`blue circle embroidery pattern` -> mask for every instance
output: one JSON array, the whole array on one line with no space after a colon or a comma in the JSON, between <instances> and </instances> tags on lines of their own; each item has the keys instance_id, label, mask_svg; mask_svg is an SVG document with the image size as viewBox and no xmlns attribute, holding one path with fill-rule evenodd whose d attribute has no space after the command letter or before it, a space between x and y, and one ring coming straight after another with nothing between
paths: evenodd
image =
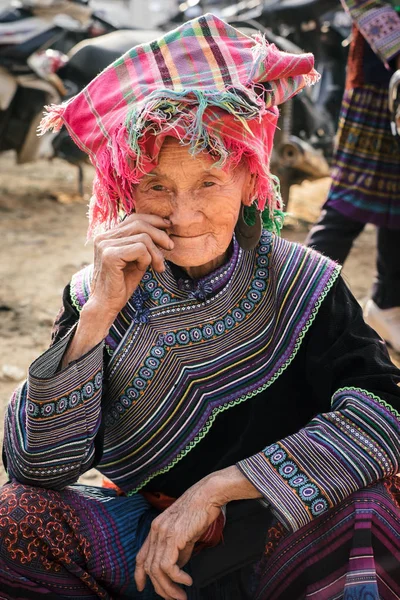
<instances>
[{"instance_id":1,"label":"blue circle embroidery pattern","mask_svg":"<svg viewBox=\"0 0 400 600\"><path fill-rule=\"evenodd\" d=\"M126 390L126 394L130 399L135 400L139 397L139 393L138 392L135 388L131 387L130 387Z\"/></svg>"},{"instance_id":2,"label":"blue circle embroidery pattern","mask_svg":"<svg viewBox=\"0 0 400 600\"><path fill-rule=\"evenodd\" d=\"M306 484L299 488L300 497L305 501L313 499L317 496L319 491L317 487L313 484L311 483L306 483Z\"/></svg>"},{"instance_id":3,"label":"blue circle embroidery pattern","mask_svg":"<svg viewBox=\"0 0 400 600\"><path fill-rule=\"evenodd\" d=\"M259 302L261 300L262 296L260 291L252 289L248 294L248 296L249 300L255 303Z\"/></svg>"},{"instance_id":4,"label":"blue circle embroidery pattern","mask_svg":"<svg viewBox=\"0 0 400 600\"><path fill-rule=\"evenodd\" d=\"M132 403L132 399L129 397L125 395L120 398L121 405L125 407L125 408L129 408L130 407Z\"/></svg>"},{"instance_id":5,"label":"blue circle embroidery pattern","mask_svg":"<svg viewBox=\"0 0 400 600\"><path fill-rule=\"evenodd\" d=\"M292 460L287 460L287 452L277 443L266 448L263 453L273 466L277 468L278 473L305 505L310 512L315 516L325 511L328 507L328 503L318 486L308 478L306 474L300 471L299 466Z\"/></svg>"},{"instance_id":6,"label":"blue circle embroidery pattern","mask_svg":"<svg viewBox=\"0 0 400 600\"><path fill-rule=\"evenodd\" d=\"M133 384L137 389L142 390L143 390L146 385L146 381L138 377L136 377L133 382Z\"/></svg>"},{"instance_id":7,"label":"blue circle embroidery pattern","mask_svg":"<svg viewBox=\"0 0 400 600\"><path fill-rule=\"evenodd\" d=\"M94 387L93 383L89 382L83 386L82 394L83 393L84 398L90 398L93 394L95 390Z\"/></svg>"},{"instance_id":8,"label":"blue circle embroidery pattern","mask_svg":"<svg viewBox=\"0 0 400 600\"><path fill-rule=\"evenodd\" d=\"M261 279L257 279L253 281L251 285L253 289L264 291L266 288L266 282Z\"/></svg>"},{"instance_id":9,"label":"blue circle embroidery pattern","mask_svg":"<svg viewBox=\"0 0 400 600\"><path fill-rule=\"evenodd\" d=\"M152 378L154 374L153 370L146 367L142 367L139 371L139 373L140 377L146 380L148 380Z\"/></svg>"},{"instance_id":10,"label":"blue circle embroidery pattern","mask_svg":"<svg viewBox=\"0 0 400 600\"><path fill-rule=\"evenodd\" d=\"M190 338L192 342L197 342L202 340L202 333L200 329L199 328L195 328L190 331Z\"/></svg>"},{"instance_id":11,"label":"blue circle embroidery pattern","mask_svg":"<svg viewBox=\"0 0 400 600\"><path fill-rule=\"evenodd\" d=\"M319 498L313 502L311 506L311 511L314 516L317 516L328 510L328 505L327 501L323 498Z\"/></svg>"},{"instance_id":12,"label":"blue circle embroidery pattern","mask_svg":"<svg viewBox=\"0 0 400 600\"><path fill-rule=\"evenodd\" d=\"M172 332L170 332L166 334L165 333L164 342L166 346L171 346L175 345L176 341L176 337L174 333Z\"/></svg>"},{"instance_id":13,"label":"blue circle embroidery pattern","mask_svg":"<svg viewBox=\"0 0 400 600\"><path fill-rule=\"evenodd\" d=\"M268 257L266 256L259 256L256 261L258 266L261 267L267 267L269 263Z\"/></svg>"},{"instance_id":14,"label":"blue circle embroidery pattern","mask_svg":"<svg viewBox=\"0 0 400 600\"><path fill-rule=\"evenodd\" d=\"M51 416L55 413L58 414L62 414L70 409L73 409L94 395L96 391L100 390L102 385L102 372L98 372L92 380L85 383L80 390L75 390L70 393L68 397L65 396L41 406L40 407L30 400L27 401L27 413L29 417L35 418L39 418Z\"/></svg>"},{"instance_id":15,"label":"blue circle embroidery pattern","mask_svg":"<svg viewBox=\"0 0 400 600\"><path fill-rule=\"evenodd\" d=\"M216 334L220 335L224 333L225 329L225 325L224 321L220 320L219 320L215 323L214 327Z\"/></svg>"},{"instance_id":16,"label":"blue circle embroidery pattern","mask_svg":"<svg viewBox=\"0 0 400 600\"><path fill-rule=\"evenodd\" d=\"M264 448L263 454L264 452L265 456L269 456L273 454L279 447L277 444L273 444L271 445L265 449Z\"/></svg>"},{"instance_id":17,"label":"blue circle embroidery pattern","mask_svg":"<svg viewBox=\"0 0 400 600\"><path fill-rule=\"evenodd\" d=\"M280 465L279 469L279 473L286 479L290 479L292 477L296 474L298 470L297 466L294 462L290 461L285 461L284 463Z\"/></svg>"},{"instance_id":18,"label":"blue circle embroidery pattern","mask_svg":"<svg viewBox=\"0 0 400 600\"><path fill-rule=\"evenodd\" d=\"M150 354L154 357L158 359L161 359L165 354L165 349L161 346L156 346L151 349Z\"/></svg>"},{"instance_id":19,"label":"blue circle embroidery pattern","mask_svg":"<svg viewBox=\"0 0 400 600\"><path fill-rule=\"evenodd\" d=\"M27 412L29 416L34 417L38 416L38 415L40 411L38 406L31 401L28 401L27 406Z\"/></svg>"},{"instance_id":20,"label":"blue circle embroidery pattern","mask_svg":"<svg viewBox=\"0 0 400 600\"><path fill-rule=\"evenodd\" d=\"M232 316L229 315L225 317L225 324L227 329L231 329L235 325L235 321Z\"/></svg>"},{"instance_id":21,"label":"blue circle embroidery pattern","mask_svg":"<svg viewBox=\"0 0 400 600\"><path fill-rule=\"evenodd\" d=\"M210 325L205 325L202 330L202 331L204 338L208 339L213 337L214 333L214 330L212 326Z\"/></svg>"},{"instance_id":22,"label":"blue circle embroidery pattern","mask_svg":"<svg viewBox=\"0 0 400 600\"><path fill-rule=\"evenodd\" d=\"M183 345L185 345L189 343L190 339L189 333L185 330L180 330L177 334L177 340L178 344Z\"/></svg>"},{"instance_id":23,"label":"blue circle embroidery pattern","mask_svg":"<svg viewBox=\"0 0 400 600\"><path fill-rule=\"evenodd\" d=\"M55 410L54 403L49 403L43 406L42 406L40 411L42 416L45 417L51 416L54 412Z\"/></svg>"},{"instance_id":24,"label":"blue circle embroidery pattern","mask_svg":"<svg viewBox=\"0 0 400 600\"><path fill-rule=\"evenodd\" d=\"M290 479L289 483L291 487L296 488L301 486L305 484L308 479L303 475L297 475Z\"/></svg>"},{"instance_id":25,"label":"blue circle embroidery pattern","mask_svg":"<svg viewBox=\"0 0 400 600\"><path fill-rule=\"evenodd\" d=\"M232 313L233 317L234 317L235 321L239 322L243 320L245 318L245 314L241 309L237 308L235 308Z\"/></svg>"},{"instance_id":26,"label":"blue circle embroidery pattern","mask_svg":"<svg viewBox=\"0 0 400 600\"><path fill-rule=\"evenodd\" d=\"M61 414L65 411L68 406L68 399L65 397L64 397L57 401L56 406L56 412L57 414Z\"/></svg>"},{"instance_id":27,"label":"blue circle embroidery pattern","mask_svg":"<svg viewBox=\"0 0 400 600\"><path fill-rule=\"evenodd\" d=\"M241 309L245 312L248 313L252 311L254 307L254 304L248 300L243 300L240 304Z\"/></svg>"},{"instance_id":28,"label":"blue circle embroidery pattern","mask_svg":"<svg viewBox=\"0 0 400 600\"><path fill-rule=\"evenodd\" d=\"M69 407L75 407L80 402L81 396L79 391L74 391L76 392L72 392L69 396Z\"/></svg>"},{"instance_id":29,"label":"blue circle embroidery pattern","mask_svg":"<svg viewBox=\"0 0 400 600\"><path fill-rule=\"evenodd\" d=\"M160 364L160 360L159 359L152 356L150 357L148 357L145 361L145 365L150 369L156 369L158 368Z\"/></svg>"},{"instance_id":30,"label":"blue circle embroidery pattern","mask_svg":"<svg viewBox=\"0 0 400 600\"><path fill-rule=\"evenodd\" d=\"M158 288L153 292L152 297L154 300L158 300L162 295L162 291L161 288Z\"/></svg>"},{"instance_id":31,"label":"blue circle embroidery pattern","mask_svg":"<svg viewBox=\"0 0 400 600\"><path fill-rule=\"evenodd\" d=\"M286 453L282 450L280 449L272 455L270 459L270 460L273 465L277 465L284 461L287 457Z\"/></svg>"},{"instance_id":32,"label":"blue circle embroidery pattern","mask_svg":"<svg viewBox=\"0 0 400 600\"><path fill-rule=\"evenodd\" d=\"M151 293L152 292L157 288L157 283L155 280L151 280L147 282L146 281L144 288L145 286L146 291Z\"/></svg>"}]
</instances>

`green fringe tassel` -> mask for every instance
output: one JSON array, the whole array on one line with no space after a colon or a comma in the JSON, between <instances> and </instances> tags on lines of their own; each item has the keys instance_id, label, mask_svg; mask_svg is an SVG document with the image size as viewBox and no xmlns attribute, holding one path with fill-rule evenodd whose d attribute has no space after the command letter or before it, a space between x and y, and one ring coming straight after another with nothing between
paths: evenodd
<instances>
[{"instance_id":1,"label":"green fringe tassel","mask_svg":"<svg viewBox=\"0 0 400 600\"><path fill-rule=\"evenodd\" d=\"M274 209L271 215L270 209L268 207L262 212L261 216L264 229L268 230L277 235L280 236L281 231L284 224L284 220L287 214L287 213L283 211L278 209ZM244 219L247 224L251 226L255 223L256 213L256 205L252 205L250 206L245 206L244 213Z\"/></svg>"},{"instance_id":2,"label":"green fringe tassel","mask_svg":"<svg viewBox=\"0 0 400 600\"><path fill-rule=\"evenodd\" d=\"M279 236L283 227L285 218L288 213L279 209L275 209L271 210L268 205L262 212L261 216L264 229L265 229ZM247 224L251 226L255 223L257 207L255 203L250 206L245 206L244 213L244 219ZM275 175L271 174L270 177L274 187L275 196L281 200L280 183L279 178Z\"/></svg>"}]
</instances>

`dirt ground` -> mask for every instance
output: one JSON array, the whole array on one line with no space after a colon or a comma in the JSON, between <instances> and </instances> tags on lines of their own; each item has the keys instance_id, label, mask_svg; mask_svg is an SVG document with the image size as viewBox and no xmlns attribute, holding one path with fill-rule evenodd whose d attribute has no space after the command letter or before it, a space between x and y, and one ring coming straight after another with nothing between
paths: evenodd
<instances>
[{"instance_id":1,"label":"dirt ground","mask_svg":"<svg viewBox=\"0 0 400 600\"><path fill-rule=\"evenodd\" d=\"M0 445L2 437L2 425L5 407L13 390L25 376L28 366L48 345L52 321L60 306L62 291L73 273L92 260L92 244L85 245L86 231L86 206L89 195L92 174L90 166L85 171L86 199L81 199L74 193L77 188L77 176L76 169L60 161L38 163L20 166L15 165L13 154L0 156ZM303 241L311 224L317 217L329 186L329 178L315 182L307 182L292 188L289 209L291 213L283 235L290 240ZM375 229L368 226L355 245L344 269L344 275L354 294L361 302L367 295L373 278L375 258ZM95 484L98 480L97 472L92 471L85 475L85 480ZM0 461L0 484L5 481L5 474ZM395 361L400 362L400 357L392 356Z\"/></svg>"}]
</instances>

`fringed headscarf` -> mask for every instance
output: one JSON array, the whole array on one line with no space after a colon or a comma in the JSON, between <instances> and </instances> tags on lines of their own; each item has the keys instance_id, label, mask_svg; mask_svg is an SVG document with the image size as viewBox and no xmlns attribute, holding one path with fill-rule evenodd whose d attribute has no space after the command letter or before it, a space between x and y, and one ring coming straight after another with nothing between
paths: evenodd
<instances>
[{"instance_id":1,"label":"fringed headscarf","mask_svg":"<svg viewBox=\"0 0 400 600\"><path fill-rule=\"evenodd\" d=\"M222 167L232 160L246 159L250 171L256 174L256 196L259 210L267 210L270 216L281 209L281 199L269 169L273 138L278 118L277 105L292 97L304 87L318 80L312 54L296 55L282 52L259 35L250 38L212 14L207 14L186 23L155 41L136 46L107 68L76 96L62 105L48 107L40 128L41 134L50 129L58 131L64 123L75 142L89 157L96 170L89 216L89 234L101 225L107 228L114 226L121 211L130 214L135 207L135 184L156 167L160 150L166 136L178 138L194 154L205 150L211 153Z\"/></svg>"}]
</instances>

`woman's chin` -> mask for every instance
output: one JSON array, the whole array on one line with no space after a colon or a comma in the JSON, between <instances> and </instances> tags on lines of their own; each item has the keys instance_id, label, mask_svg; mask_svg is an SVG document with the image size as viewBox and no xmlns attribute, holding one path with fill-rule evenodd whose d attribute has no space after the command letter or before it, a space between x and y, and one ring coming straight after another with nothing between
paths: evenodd
<instances>
[{"instance_id":1,"label":"woman's chin","mask_svg":"<svg viewBox=\"0 0 400 600\"><path fill-rule=\"evenodd\" d=\"M196 273L198 268L201 276L215 269L224 261L231 239L226 239L215 240L215 236L208 234L204 234L196 237L186 238L175 236L170 236L175 245L173 250L163 252L166 259L176 265L189 270L194 268ZM202 267L206 268L204 273Z\"/></svg>"},{"instance_id":2,"label":"woman's chin","mask_svg":"<svg viewBox=\"0 0 400 600\"><path fill-rule=\"evenodd\" d=\"M199 267L204 265L210 262L215 258L212 254L210 257L208 252L203 247L203 251L199 251L193 247L189 250L175 248L173 251L167 252L164 253L166 259L174 264L183 268Z\"/></svg>"}]
</instances>

